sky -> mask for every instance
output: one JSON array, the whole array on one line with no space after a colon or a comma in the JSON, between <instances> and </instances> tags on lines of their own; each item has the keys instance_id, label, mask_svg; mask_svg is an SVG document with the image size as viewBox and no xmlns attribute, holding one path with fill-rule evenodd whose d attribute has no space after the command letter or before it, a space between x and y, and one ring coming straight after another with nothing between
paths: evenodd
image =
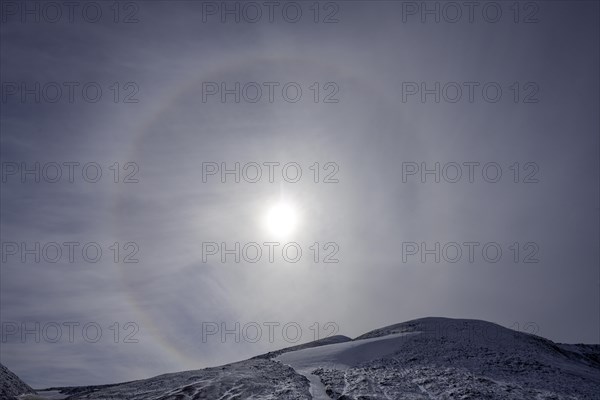
<instances>
[{"instance_id":1,"label":"sky","mask_svg":"<svg viewBox=\"0 0 600 400\"><path fill-rule=\"evenodd\" d=\"M592 1L493 2L313 1L277 2L145 1L55 3L1 1L1 83L0 306L2 363L35 388L120 382L170 372L214 366L334 334L354 337L382 326L427 316L482 319L565 343L600 343L599 204L599 3Z\"/></svg>"}]
</instances>

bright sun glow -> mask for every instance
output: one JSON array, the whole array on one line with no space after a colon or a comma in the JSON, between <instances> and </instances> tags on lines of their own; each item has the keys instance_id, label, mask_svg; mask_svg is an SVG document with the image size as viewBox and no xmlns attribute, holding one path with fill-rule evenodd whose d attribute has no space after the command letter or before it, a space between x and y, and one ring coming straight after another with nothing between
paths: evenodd
<instances>
[{"instance_id":1,"label":"bright sun glow","mask_svg":"<svg viewBox=\"0 0 600 400\"><path fill-rule=\"evenodd\" d=\"M291 204L281 202L272 206L268 211L266 218L266 226L269 232L274 235L279 237L286 236L292 233L296 227L298 222L298 218L296 210Z\"/></svg>"}]
</instances>

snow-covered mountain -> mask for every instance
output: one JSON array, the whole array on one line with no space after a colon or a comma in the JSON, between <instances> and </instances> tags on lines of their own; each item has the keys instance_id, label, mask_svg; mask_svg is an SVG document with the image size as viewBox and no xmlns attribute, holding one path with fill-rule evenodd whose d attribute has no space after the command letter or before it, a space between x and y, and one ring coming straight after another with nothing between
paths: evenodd
<instances>
[{"instance_id":1,"label":"snow-covered mountain","mask_svg":"<svg viewBox=\"0 0 600 400\"><path fill-rule=\"evenodd\" d=\"M363 399L600 399L600 345L572 345L558 344L538 336L512 330L485 321L441 318L423 318L371 331L353 340L339 336L270 353L247 360L213 368L161 375L150 379L112 385L65 388L58 388L64 399L143 399L154 400L197 399Z\"/></svg>"},{"instance_id":2,"label":"snow-covered mountain","mask_svg":"<svg viewBox=\"0 0 600 400\"><path fill-rule=\"evenodd\" d=\"M0 364L0 399L10 399L14 398L19 395L29 393L36 393L33 389L25 383L16 375L2 364Z\"/></svg>"},{"instance_id":3,"label":"snow-covered mountain","mask_svg":"<svg viewBox=\"0 0 600 400\"><path fill-rule=\"evenodd\" d=\"M291 366L310 380L313 398L322 399L591 399L600 399L600 345L561 345L540 337L514 331L485 321L438 318L425 318L386 327L367 333L350 342L287 353L276 358L282 363Z\"/></svg>"}]
</instances>

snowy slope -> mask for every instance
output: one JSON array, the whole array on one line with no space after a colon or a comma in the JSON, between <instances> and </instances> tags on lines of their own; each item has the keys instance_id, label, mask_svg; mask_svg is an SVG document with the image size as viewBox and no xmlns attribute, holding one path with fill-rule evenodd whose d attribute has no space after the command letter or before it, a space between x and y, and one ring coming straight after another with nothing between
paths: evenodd
<instances>
[{"instance_id":1,"label":"snowy slope","mask_svg":"<svg viewBox=\"0 0 600 400\"><path fill-rule=\"evenodd\" d=\"M332 336L307 343L278 350L253 357L252 359L271 359L276 357L282 354L299 350L304 349L318 347L331 344L347 342L352 341L352 339L348 337L341 335L335 335L337 336Z\"/></svg>"},{"instance_id":2,"label":"snowy slope","mask_svg":"<svg viewBox=\"0 0 600 400\"><path fill-rule=\"evenodd\" d=\"M103 399L160 400L202 399L219 399L223 400L244 399L311 399L308 391L309 385L306 378L294 372L292 368L268 359L255 359L229 364L221 367L167 374L144 380L114 385L68 388L61 391L71 399Z\"/></svg>"},{"instance_id":3,"label":"snowy slope","mask_svg":"<svg viewBox=\"0 0 600 400\"><path fill-rule=\"evenodd\" d=\"M30 393L35 393L34 390L21 380L12 372L7 368L4 365L0 364L0 399L11 399L21 394Z\"/></svg>"},{"instance_id":4,"label":"snowy slope","mask_svg":"<svg viewBox=\"0 0 600 400\"><path fill-rule=\"evenodd\" d=\"M536 336L511 330L485 321L438 318L423 318L371 331L353 340L343 337L336 337L286 349L220 367L162 375L149 379L113 385L64 388L59 390L70 399L147 399L151 400L184 399L363 399L600 399L600 345L564 345Z\"/></svg>"},{"instance_id":5,"label":"snowy slope","mask_svg":"<svg viewBox=\"0 0 600 400\"><path fill-rule=\"evenodd\" d=\"M449 398L468 399L600 399L600 346L580 345L559 345L540 337L514 331L485 321L436 318L424 318L372 331L350 342L282 354L276 360L291 366L310 380L313 398L328 399L445 399Z\"/></svg>"},{"instance_id":6,"label":"snowy slope","mask_svg":"<svg viewBox=\"0 0 600 400\"><path fill-rule=\"evenodd\" d=\"M276 360L292 367L310 381L310 393L314 399L330 399L331 392L323 383L320 377L322 371L343 371L366 362L393 354L400 349L403 337L413 333L398 333L392 335L329 345L321 348L312 348L291 352L287 352L277 357Z\"/></svg>"}]
</instances>

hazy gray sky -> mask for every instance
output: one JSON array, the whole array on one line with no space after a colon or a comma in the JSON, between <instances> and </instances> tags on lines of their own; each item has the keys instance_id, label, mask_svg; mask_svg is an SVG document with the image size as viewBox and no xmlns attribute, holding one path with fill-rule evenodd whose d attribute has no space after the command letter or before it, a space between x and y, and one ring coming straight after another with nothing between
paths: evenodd
<instances>
[{"instance_id":1,"label":"hazy gray sky","mask_svg":"<svg viewBox=\"0 0 600 400\"><path fill-rule=\"evenodd\" d=\"M483 319L564 342L600 343L599 247L598 2L590 1L495 2L456 3L383 1L289 2L272 3L176 1L120 2L77 2L73 7L5 1L1 10L1 148L2 170L1 362L35 387L108 383L142 378L161 373L217 365L293 344L299 326L301 343L335 332L353 337L382 326L424 316L440 316ZM274 234L263 225L270 208L281 200L295 208L297 226L286 236ZM238 322L241 339L230 333L221 341L221 327L234 331ZM221 176L223 166L232 171L239 162L239 184L232 173ZM238 242L240 262L222 248L233 250ZM266 242L277 242L272 263ZM298 247L302 252L299 262L291 262ZM257 325L263 336L254 340Z\"/></svg>"}]
</instances>

